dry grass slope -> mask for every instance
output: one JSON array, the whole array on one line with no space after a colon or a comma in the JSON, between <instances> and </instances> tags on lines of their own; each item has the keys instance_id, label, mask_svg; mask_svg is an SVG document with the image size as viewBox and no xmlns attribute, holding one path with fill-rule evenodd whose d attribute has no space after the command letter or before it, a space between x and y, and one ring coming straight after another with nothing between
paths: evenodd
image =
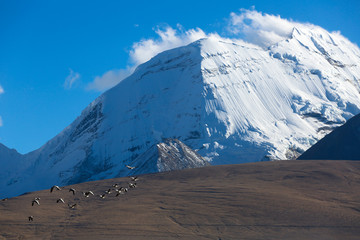
<instances>
[{"instance_id":1,"label":"dry grass slope","mask_svg":"<svg viewBox=\"0 0 360 240\"><path fill-rule=\"evenodd\" d=\"M246 164L215 166L139 176L138 188L129 189L129 193L116 197L113 192L102 199L97 195L101 194L115 183L125 186L130 179L122 178L83 183L66 187L62 190L51 193L47 190L31 193L4 201L0 201L0 239L217 239L360 239L360 162L354 161L277 161ZM81 195L81 191L92 190L95 195L87 198ZM36 197L40 197L40 205L31 206L31 201ZM75 196L68 190L71 186L78 190ZM67 203L78 203L74 209L68 208ZM60 197L64 199L66 204L55 202ZM34 216L34 222L27 221L30 215Z\"/></svg>"}]
</instances>

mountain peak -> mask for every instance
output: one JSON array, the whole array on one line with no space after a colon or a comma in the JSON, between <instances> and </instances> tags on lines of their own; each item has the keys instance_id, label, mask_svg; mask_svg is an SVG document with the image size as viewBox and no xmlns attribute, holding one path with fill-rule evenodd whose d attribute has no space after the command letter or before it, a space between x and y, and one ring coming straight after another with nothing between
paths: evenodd
<instances>
[{"instance_id":1,"label":"mountain peak","mask_svg":"<svg viewBox=\"0 0 360 240\"><path fill-rule=\"evenodd\" d=\"M62 184L122 176L130 173L123 166L131 165L135 162L146 164L146 156L155 156L162 146L181 147L180 143L173 141L161 145L164 139L177 139L191 148L212 164L222 164L248 162L276 159L290 159L295 158L333 129L360 112L360 68L357 64L360 60L360 50L340 35L329 33L321 29L310 30L294 28L293 37L272 46L265 50L257 46L242 41L217 38L202 39L186 46L163 52L138 67L133 74L106 92L85 109L79 117L61 133L35 152L24 156L27 160L27 166L0 183L1 188L10 189L19 194L23 189L31 190L45 188L49 185ZM157 157L151 158L152 170L157 168ZM166 170L171 164L164 160L160 169ZM37 176L36 180L29 176Z\"/></svg>"}]
</instances>

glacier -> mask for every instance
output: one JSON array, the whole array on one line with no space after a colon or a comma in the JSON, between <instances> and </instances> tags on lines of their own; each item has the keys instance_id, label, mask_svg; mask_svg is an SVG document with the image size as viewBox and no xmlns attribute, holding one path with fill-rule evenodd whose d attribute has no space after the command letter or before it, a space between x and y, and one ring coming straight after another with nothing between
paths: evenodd
<instances>
[{"instance_id":1,"label":"glacier","mask_svg":"<svg viewBox=\"0 0 360 240\"><path fill-rule=\"evenodd\" d=\"M152 147L169 139L178 139L191 148L211 164L228 164L261 161L294 159L332 130L360 112L360 49L338 33L330 33L318 26L296 26L289 37L265 49L242 40L222 38L215 36L198 40L188 45L163 52L138 67L133 74L94 100L73 123L39 149L24 155L0 145L0 179L0 197L17 195L29 191L44 189L56 184L61 185L131 175L125 165L144 166L136 170L138 174L167 168L143 163ZM155 165L161 162L151 160Z\"/></svg>"}]
</instances>

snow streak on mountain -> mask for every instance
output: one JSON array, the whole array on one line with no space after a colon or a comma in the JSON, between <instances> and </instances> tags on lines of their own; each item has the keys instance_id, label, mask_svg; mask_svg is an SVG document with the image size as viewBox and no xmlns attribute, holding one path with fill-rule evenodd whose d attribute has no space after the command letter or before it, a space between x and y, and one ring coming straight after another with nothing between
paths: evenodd
<instances>
[{"instance_id":1,"label":"snow streak on mountain","mask_svg":"<svg viewBox=\"0 0 360 240\"><path fill-rule=\"evenodd\" d=\"M351 117L360 112L360 52L359 48L337 33L330 33L319 27L313 26L295 27L290 36L266 49L242 41L211 37L194 42L189 45L163 52L137 68L132 75L102 95L87 107L73 123L39 149L26 155L21 155L1 148L1 164L8 166L0 170L1 178L0 186L2 195L12 195L36 189L46 188L54 184L66 184L128 175L132 173L124 166L136 164L139 168L136 173L145 173L156 168L146 164L139 158L151 148L169 138L178 139L190 147L212 164L226 164L278 159L293 159L303 152L334 128L342 124ZM167 168L160 166L156 166L159 170ZM158 164L162 161L151 161Z\"/></svg>"}]
</instances>

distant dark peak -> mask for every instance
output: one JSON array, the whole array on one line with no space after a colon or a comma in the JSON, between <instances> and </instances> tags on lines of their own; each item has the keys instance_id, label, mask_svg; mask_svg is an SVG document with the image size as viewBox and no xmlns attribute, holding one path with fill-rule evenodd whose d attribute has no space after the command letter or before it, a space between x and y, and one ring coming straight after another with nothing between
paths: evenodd
<instances>
[{"instance_id":1,"label":"distant dark peak","mask_svg":"<svg viewBox=\"0 0 360 240\"><path fill-rule=\"evenodd\" d=\"M5 144L0 143L0 153L14 154L19 155L23 155L19 153L18 153L16 149L11 149L4 145Z\"/></svg>"},{"instance_id":2,"label":"distant dark peak","mask_svg":"<svg viewBox=\"0 0 360 240\"><path fill-rule=\"evenodd\" d=\"M4 145L5 144L0 143L0 151L3 150L11 150L9 148Z\"/></svg>"},{"instance_id":3,"label":"distant dark peak","mask_svg":"<svg viewBox=\"0 0 360 240\"><path fill-rule=\"evenodd\" d=\"M359 114L348 120L345 124L335 129L334 131L327 135L313 146L302 154L297 160L360 160L360 114Z\"/></svg>"}]
</instances>

